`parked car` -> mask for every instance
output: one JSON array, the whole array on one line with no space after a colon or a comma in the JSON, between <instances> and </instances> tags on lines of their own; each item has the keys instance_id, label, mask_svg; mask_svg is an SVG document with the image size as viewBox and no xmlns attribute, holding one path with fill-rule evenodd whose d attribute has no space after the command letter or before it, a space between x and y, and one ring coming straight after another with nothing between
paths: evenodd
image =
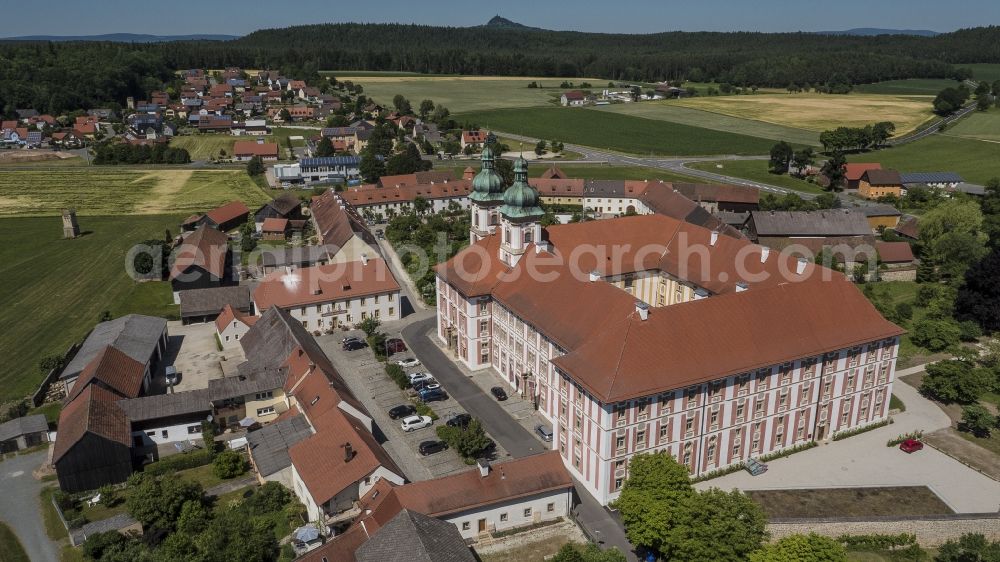
<instances>
[{"instance_id":1,"label":"parked car","mask_svg":"<svg viewBox=\"0 0 1000 562\"><path fill-rule=\"evenodd\" d=\"M768 466L764 463L752 458L748 458L746 462L744 463L744 467L751 475L756 476L762 474L768 470Z\"/></svg>"},{"instance_id":2,"label":"parked car","mask_svg":"<svg viewBox=\"0 0 1000 562\"><path fill-rule=\"evenodd\" d=\"M347 344L353 342L359 342L363 341L358 337L354 336L351 336L343 338L342 343L343 344Z\"/></svg>"},{"instance_id":3,"label":"parked car","mask_svg":"<svg viewBox=\"0 0 1000 562\"><path fill-rule=\"evenodd\" d=\"M364 342L358 341L351 341L343 344L343 349L346 351L353 351L361 349L367 346Z\"/></svg>"},{"instance_id":4,"label":"parked car","mask_svg":"<svg viewBox=\"0 0 1000 562\"><path fill-rule=\"evenodd\" d=\"M418 372L414 373L410 373L408 376L411 386L418 382L429 380L433 380L433 376L429 373L425 372Z\"/></svg>"},{"instance_id":5,"label":"parked car","mask_svg":"<svg viewBox=\"0 0 1000 562\"><path fill-rule=\"evenodd\" d=\"M458 427L463 428L467 427L472 420L472 416L466 413L462 413L453 416L447 420L446 425L453 427Z\"/></svg>"},{"instance_id":6,"label":"parked car","mask_svg":"<svg viewBox=\"0 0 1000 562\"><path fill-rule=\"evenodd\" d=\"M446 443L442 441L435 441L425 441L420 443L418 449L421 455L426 456L442 451L448 448Z\"/></svg>"},{"instance_id":7,"label":"parked car","mask_svg":"<svg viewBox=\"0 0 1000 562\"><path fill-rule=\"evenodd\" d=\"M543 424L540 424L535 427L535 432L541 437L543 441L547 442L551 442L553 438L552 429Z\"/></svg>"},{"instance_id":8,"label":"parked car","mask_svg":"<svg viewBox=\"0 0 1000 562\"><path fill-rule=\"evenodd\" d=\"M437 389L427 390L419 393L420 399L424 402L442 401L448 399L448 395L441 389L439 388Z\"/></svg>"},{"instance_id":9,"label":"parked car","mask_svg":"<svg viewBox=\"0 0 1000 562\"><path fill-rule=\"evenodd\" d=\"M418 392L423 392L427 391L434 390L441 388L439 383L433 379L429 379L415 383L413 383L412 388Z\"/></svg>"},{"instance_id":10,"label":"parked car","mask_svg":"<svg viewBox=\"0 0 1000 562\"><path fill-rule=\"evenodd\" d=\"M414 357L409 358L397 361L397 363L400 367L407 368L411 368L420 365L420 361Z\"/></svg>"},{"instance_id":11,"label":"parked car","mask_svg":"<svg viewBox=\"0 0 1000 562\"><path fill-rule=\"evenodd\" d=\"M179 381L179 375L177 371L175 366L170 365L165 368L165 375L166 383L171 386L176 385Z\"/></svg>"},{"instance_id":12,"label":"parked car","mask_svg":"<svg viewBox=\"0 0 1000 562\"><path fill-rule=\"evenodd\" d=\"M381 229L377 229L375 235L376 233L377 238L382 239L384 239L384 231Z\"/></svg>"},{"instance_id":13,"label":"parked car","mask_svg":"<svg viewBox=\"0 0 1000 562\"><path fill-rule=\"evenodd\" d=\"M504 401L508 399L508 397L505 391L502 387L496 386L490 389L491 394L499 401Z\"/></svg>"},{"instance_id":14,"label":"parked car","mask_svg":"<svg viewBox=\"0 0 1000 562\"><path fill-rule=\"evenodd\" d=\"M413 405L407 404L399 405L392 408L388 411L388 414L391 419L397 419L405 417L410 416L416 413L416 409Z\"/></svg>"},{"instance_id":15,"label":"parked car","mask_svg":"<svg viewBox=\"0 0 1000 562\"><path fill-rule=\"evenodd\" d=\"M422 416L412 415L403 419L401 423L401 427L404 432L408 432L424 428L432 425L433 421L429 416Z\"/></svg>"},{"instance_id":16,"label":"parked car","mask_svg":"<svg viewBox=\"0 0 1000 562\"><path fill-rule=\"evenodd\" d=\"M907 439L900 444L900 449L908 454L911 454L918 451L922 450L924 446L922 442L916 439Z\"/></svg>"},{"instance_id":17,"label":"parked car","mask_svg":"<svg viewBox=\"0 0 1000 562\"><path fill-rule=\"evenodd\" d=\"M386 341L386 347L387 351L390 355L393 354L406 352L407 348L405 344L402 339L397 338L393 338Z\"/></svg>"}]
</instances>

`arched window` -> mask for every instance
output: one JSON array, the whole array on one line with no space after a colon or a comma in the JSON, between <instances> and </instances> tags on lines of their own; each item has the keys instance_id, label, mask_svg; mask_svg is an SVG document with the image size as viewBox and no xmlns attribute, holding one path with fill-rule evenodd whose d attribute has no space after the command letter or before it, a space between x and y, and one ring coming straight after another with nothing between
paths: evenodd
<instances>
[{"instance_id":1,"label":"arched window","mask_svg":"<svg viewBox=\"0 0 1000 562\"><path fill-rule=\"evenodd\" d=\"M523 240L526 245L532 243L533 233L532 235L532 230L529 228L524 231Z\"/></svg>"}]
</instances>

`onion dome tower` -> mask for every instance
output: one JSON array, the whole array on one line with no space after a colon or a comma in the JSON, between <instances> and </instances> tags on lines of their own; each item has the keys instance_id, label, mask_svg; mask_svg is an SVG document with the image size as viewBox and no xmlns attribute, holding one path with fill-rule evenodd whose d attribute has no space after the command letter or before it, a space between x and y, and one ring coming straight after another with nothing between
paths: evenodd
<instances>
[{"instance_id":1,"label":"onion dome tower","mask_svg":"<svg viewBox=\"0 0 1000 562\"><path fill-rule=\"evenodd\" d=\"M527 162L522 156L514 164L514 183L503 193L503 203L499 210L503 237L500 250L501 260L511 266L515 265L531 244L541 241L542 234L540 221L544 214L540 204L539 194L528 182Z\"/></svg>"},{"instance_id":2,"label":"onion dome tower","mask_svg":"<svg viewBox=\"0 0 1000 562\"><path fill-rule=\"evenodd\" d=\"M483 149L481 157L482 168L472 181L472 191L470 195L471 207L470 243L474 243L490 235L495 229L498 222L498 216L497 209L503 201L503 196L505 187L502 179L495 169L495 157L492 147L488 144Z\"/></svg>"}]
</instances>

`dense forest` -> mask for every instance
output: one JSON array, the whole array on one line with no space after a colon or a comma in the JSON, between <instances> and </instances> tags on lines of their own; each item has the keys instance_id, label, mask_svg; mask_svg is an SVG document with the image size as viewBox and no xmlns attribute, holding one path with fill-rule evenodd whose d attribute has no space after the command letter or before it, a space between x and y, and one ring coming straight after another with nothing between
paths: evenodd
<instances>
[{"instance_id":1,"label":"dense forest","mask_svg":"<svg viewBox=\"0 0 1000 562\"><path fill-rule=\"evenodd\" d=\"M932 37L906 36L834 36L805 33L679 32L639 35L586 33L498 27L455 28L394 24L319 24L257 31L234 41L195 41L149 44L96 43L0 43L0 107L7 113L14 107L31 107L53 113L122 99L128 95L141 96L174 69L236 67L281 69L289 75L309 76L320 70L342 69L456 74L591 77L636 81L683 80L725 82L733 84L784 87L792 84L865 83L904 78L947 78L961 76L956 67L970 62L1000 62L1000 26L967 29Z\"/></svg>"}]
</instances>

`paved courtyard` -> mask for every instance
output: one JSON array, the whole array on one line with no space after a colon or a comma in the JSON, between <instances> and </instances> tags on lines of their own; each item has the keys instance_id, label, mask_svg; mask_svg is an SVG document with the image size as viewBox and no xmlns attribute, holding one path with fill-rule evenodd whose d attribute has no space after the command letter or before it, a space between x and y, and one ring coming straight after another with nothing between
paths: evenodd
<instances>
[{"instance_id":1,"label":"paved courtyard","mask_svg":"<svg viewBox=\"0 0 1000 562\"><path fill-rule=\"evenodd\" d=\"M862 434L769 462L769 471L756 477L742 471L697 484L698 488L718 487L724 489L734 488L752 490L839 487L900 486L927 486L957 513L986 513L1000 511L1000 483L930 447L911 455L902 452L896 447L887 447L886 442L898 435L917 430L931 431L950 425L950 420L936 405L922 397L916 389L897 379L893 386L893 393L905 403L906 411L894 417L895 423ZM897 377L909 374L908 370L897 373Z\"/></svg>"},{"instance_id":2,"label":"paved courtyard","mask_svg":"<svg viewBox=\"0 0 1000 562\"><path fill-rule=\"evenodd\" d=\"M216 340L216 329L214 323L182 325L180 321L169 321L168 326L169 339L167 351L154 376L154 385L152 393L163 393L166 388L164 368L169 365L174 365L180 375L180 382L173 388L177 392L206 388L209 380L223 377L223 365L237 365L245 360L242 348L236 347L219 352Z\"/></svg>"}]
</instances>

